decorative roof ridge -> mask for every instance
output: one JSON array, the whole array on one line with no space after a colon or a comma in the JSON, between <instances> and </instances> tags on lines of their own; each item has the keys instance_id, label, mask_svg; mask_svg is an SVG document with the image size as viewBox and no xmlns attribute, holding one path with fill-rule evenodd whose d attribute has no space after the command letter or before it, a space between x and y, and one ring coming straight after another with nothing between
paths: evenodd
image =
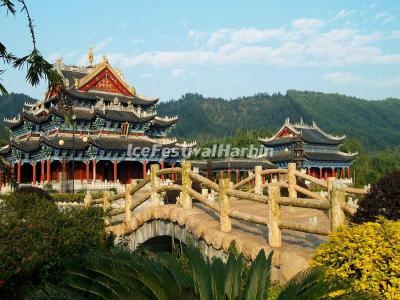
<instances>
[{"instance_id":1,"label":"decorative roof ridge","mask_svg":"<svg viewBox=\"0 0 400 300\"><path fill-rule=\"evenodd\" d=\"M0 147L0 151L5 150L10 148L10 144L7 144L7 145Z\"/></svg>"},{"instance_id":2,"label":"decorative roof ridge","mask_svg":"<svg viewBox=\"0 0 400 300\"><path fill-rule=\"evenodd\" d=\"M168 145L176 143L176 138L165 138L157 139L151 138L147 136L140 136L142 139L156 144L164 145Z\"/></svg>"},{"instance_id":3,"label":"decorative roof ridge","mask_svg":"<svg viewBox=\"0 0 400 300\"><path fill-rule=\"evenodd\" d=\"M25 100L24 105L24 106L32 108L36 106L37 105L39 101L35 102L37 103L33 103L27 102Z\"/></svg>"},{"instance_id":4,"label":"decorative roof ridge","mask_svg":"<svg viewBox=\"0 0 400 300\"><path fill-rule=\"evenodd\" d=\"M86 91L75 90L78 92L83 93L87 92L100 94L104 94L112 96L121 96L134 99L134 96L128 96L121 93L118 93L106 91L91 89L90 89Z\"/></svg>"},{"instance_id":5,"label":"decorative roof ridge","mask_svg":"<svg viewBox=\"0 0 400 300\"><path fill-rule=\"evenodd\" d=\"M114 69L109 63L107 58L104 55L103 60L103 62L94 67L94 69L89 73L87 75L80 79L76 79L76 89L80 89L81 88L91 80L100 72L107 68L118 79L127 91L128 91L134 96L136 95L136 91L134 87L127 84L123 78L121 78L121 74L115 70Z\"/></svg>"},{"instance_id":6,"label":"decorative roof ridge","mask_svg":"<svg viewBox=\"0 0 400 300\"><path fill-rule=\"evenodd\" d=\"M266 158L270 156L270 154L268 153L265 153L257 155L251 156L253 155L248 155L247 154L246 159L242 159L243 161L247 161L245 160L248 159L264 159L268 162L272 164L274 164L268 159ZM235 161L240 161L240 159L235 159Z\"/></svg>"},{"instance_id":7,"label":"decorative roof ridge","mask_svg":"<svg viewBox=\"0 0 400 300\"><path fill-rule=\"evenodd\" d=\"M348 153L340 151L338 151L335 153L345 156L350 157L358 155L359 153L358 151L354 152L350 152Z\"/></svg>"},{"instance_id":8,"label":"decorative roof ridge","mask_svg":"<svg viewBox=\"0 0 400 300\"><path fill-rule=\"evenodd\" d=\"M281 127L274 135L268 138L266 137L264 138L258 137L258 140L262 142L269 142L277 138L278 134L286 127L288 128L295 133L295 134L300 135L300 132L294 128L292 124L291 124L288 116L285 120L284 124Z\"/></svg>"},{"instance_id":9,"label":"decorative roof ridge","mask_svg":"<svg viewBox=\"0 0 400 300\"><path fill-rule=\"evenodd\" d=\"M21 113L19 113L11 119L10 118L6 118L5 116L4 121L4 122L11 123L15 123L15 124L20 122L21 120Z\"/></svg>"},{"instance_id":10,"label":"decorative roof ridge","mask_svg":"<svg viewBox=\"0 0 400 300\"><path fill-rule=\"evenodd\" d=\"M189 143L185 141L184 141L181 143L176 143L177 146L183 148L189 148L194 146L197 145L197 141L195 140Z\"/></svg>"},{"instance_id":11,"label":"decorative roof ridge","mask_svg":"<svg viewBox=\"0 0 400 300\"><path fill-rule=\"evenodd\" d=\"M155 97L149 97L142 94L138 95L137 93L135 96L136 97L141 99L142 100L148 101L150 102L157 101L161 98L157 96Z\"/></svg>"},{"instance_id":12,"label":"decorative roof ridge","mask_svg":"<svg viewBox=\"0 0 400 300\"><path fill-rule=\"evenodd\" d=\"M56 60L56 61L53 65L56 70L59 71L80 72L78 73L88 74L92 67L91 68L83 67L84 66L70 65L64 64L62 58L60 58ZM61 75L63 75L62 73Z\"/></svg>"},{"instance_id":13,"label":"decorative roof ridge","mask_svg":"<svg viewBox=\"0 0 400 300\"><path fill-rule=\"evenodd\" d=\"M312 127L317 130L322 134L331 139L341 141L339 140L344 140L346 137L346 135L339 136L335 136L327 133L320 128L316 123L316 122L313 121L312 123Z\"/></svg>"},{"instance_id":14,"label":"decorative roof ridge","mask_svg":"<svg viewBox=\"0 0 400 300\"><path fill-rule=\"evenodd\" d=\"M174 116L162 116L164 117L156 116L155 118L156 120L165 121L178 120L178 116L176 115Z\"/></svg>"},{"instance_id":15,"label":"decorative roof ridge","mask_svg":"<svg viewBox=\"0 0 400 300\"><path fill-rule=\"evenodd\" d=\"M115 97L112 102L106 104L103 98L97 101L96 105L92 106L90 110L91 112L96 110L99 112L105 113L105 110L109 110L130 112L135 114L135 116L139 118L144 117L152 117L157 115L157 111L147 110L142 110L140 106L136 108L136 107L131 104L130 104L126 106L122 105L119 101L117 97Z\"/></svg>"}]
</instances>

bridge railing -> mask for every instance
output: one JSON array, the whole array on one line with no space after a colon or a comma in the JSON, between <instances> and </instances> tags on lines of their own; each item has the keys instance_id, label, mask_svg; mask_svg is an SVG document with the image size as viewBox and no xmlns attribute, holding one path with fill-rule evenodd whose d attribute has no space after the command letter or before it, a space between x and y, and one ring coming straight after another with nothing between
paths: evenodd
<instances>
[{"instance_id":1,"label":"bridge railing","mask_svg":"<svg viewBox=\"0 0 400 300\"><path fill-rule=\"evenodd\" d=\"M102 205L107 214L106 225L111 227L116 225L129 226L134 215L134 210L147 201L153 206L161 206L160 195L167 191L179 191L180 195L177 204L184 209L191 209L193 199L202 203L220 215L220 230L224 232L231 232L231 218L268 226L268 241L271 246L279 248L282 242L281 233L283 229L322 235L327 235L338 226L344 223L346 219L345 215L353 214L356 210L345 203L346 194L365 194L367 190L335 186L335 178L330 177L326 180L318 179L298 171L295 164L290 163L287 169L274 169L262 170L261 166L256 167L253 174L239 182L234 184L227 179L220 179L218 184L195 172L191 168L190 161L184 161L181 167L164 169L160 170L157 164L151 166L150 174L138 183L127 184L124 193L111 195L109 191L105 191L101 198L93 199L89 192L86 196L84 201L85 205ZM312 225L297 224L281 218L281 209L285 206L322 210L329 212L330 228L325 230ZM267 215L263 217L240 211L231 207L231 198L241 199L266 204ZM218 202L210 201L207 196L193 189L193 182L200 183L202 187L212 190L219 198ZM326 190L326 195L311 191L297 184L299 178L311 182L320 188ZM162 176L169 174L180 175L182 180L181 184L172 183L167 185L161 183ZM244 185L254 181L254 187L248 191L240 190ZM279 176L281 181L262 180L266 176ZM112 202L124 200L123 207L112 207ZM283 196L283 191L287 192L287 196ZM125 218L116 218L123 215Z\"/></svg>"}]
</instances>

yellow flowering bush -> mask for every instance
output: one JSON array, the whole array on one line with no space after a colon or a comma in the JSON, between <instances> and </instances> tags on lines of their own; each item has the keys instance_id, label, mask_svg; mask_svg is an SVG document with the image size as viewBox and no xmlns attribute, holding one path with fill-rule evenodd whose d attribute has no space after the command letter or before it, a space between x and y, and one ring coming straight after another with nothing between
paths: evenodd
<instances>
[{"instance_id":1,"label":"yellow flowering bush","mask_svg":"<svg viewBox=\"0 0 400 300\"><path fill-rule=\"evenodd\" d=\"M389 221L382 218L375 222L369 222L362 224L348 227L342 226L330 235L329 240L325 243L319 246L313 259L313 264L317 266L325 266L327 269L327 275L353 281L352 287L356 290L379 294L388 299L400 299L400 221Z\"/></svg>"}]
</instances>

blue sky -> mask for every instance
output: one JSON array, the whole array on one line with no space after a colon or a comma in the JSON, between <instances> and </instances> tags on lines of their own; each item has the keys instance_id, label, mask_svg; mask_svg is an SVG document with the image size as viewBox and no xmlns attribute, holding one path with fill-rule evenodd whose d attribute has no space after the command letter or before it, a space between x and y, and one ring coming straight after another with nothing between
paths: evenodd
<instances>
[{"instance_id":1,"label":"blue sky","mask_svg":"<svg viewBox=\"0 0 400 300\"><path fill-rule=\"evenodd\" d=\"M96 60L100 61L104 53L112 64L122 70L127 81L137 89L138 93L150 96L160 96L162 100L176 99L186 92L197 92L209 96L231 98L263 92L284 92L288 89L311 90L340 93L370 99L380 99L388 97L400 97L400 1L205 1L61 1L27 0L36 28L38 47L52 63L60 56L66 64L86 65L88 49L93 45ZM1 8L0 38L13 53L20 55L28 53L31 46L24 15L7 16ZM24 73L8 70L2 77L4 83L10 91L23 92L38 98L44 97L45 84L33 88L24 83Z\"/></svg>"}]
</instances>

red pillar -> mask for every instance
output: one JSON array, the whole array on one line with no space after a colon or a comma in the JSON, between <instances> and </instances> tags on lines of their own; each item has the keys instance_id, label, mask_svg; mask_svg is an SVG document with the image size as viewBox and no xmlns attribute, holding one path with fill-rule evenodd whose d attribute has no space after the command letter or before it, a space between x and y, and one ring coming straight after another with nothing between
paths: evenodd
<instances>
[{"instance_id":1,"label":"red pillar","mask_svg":"<svg viewBox=\"0 0 400 300\"><path fill-rule=\"evenodd\" d=\"M336 177L336 169L334 168L332 168L332 175L330 176L335 177Z\"/></svg>"},{"instance_id":2,"label":"red pillar","mask_svg":"<svg viewBox=\"0 0 400 300\"><path fill-rule=\"evenodd\" d=\"M45 180L45 161L41 161L41 175L40 180L42 184L43 184L43 183Z\"/></svg>"},{"instance_id":3,"label":"red pillar","mask_svg":"<svg viewBox=\"0 0 400 300\"><path fill-rule=\"evenodd\" d=\"M114 183L118 182L117 181L117 162L115 159L113 162L113 172L114 176L113 177L114 179Z\"/></svg>"},{"instance_id":4,"label":"red pillar","mask_svg":"<svg viewBox=\"0 0 400 300\"><path fill-rule=\"evenodd\" d=\"M145 178L147 174L147 170L146 165L147 167L147 161L142 162L143 164L143 178Z\"/></svg>"},{"instance_id":5,"label":"red pillar","mask_svg":"<svg viewBox=\"0 0 400 300\"><path fill-rule=\"evenodd\" d=\"M348 174L347 175L350 180L351 177L351 169L352 168L348 167L347 172Z\"/></svg>"},{"instance_id":6,"label":"red pillar","mask_svg":"<svg viewBox=\"0 0 400 300\"><path fill-rule=\"evenodd\" d=\"M21 161L18 161L17 166L17 183L20 184L21 182Z\"/></svg>"},{"instance_id":7,"label":"red pillar","mask_svg":"<svg viewBox=\"0 0 400 300\"><path fill-rule=\"evenodd\" d=\"M36 163L35 161L32 165L33 170L32 173L33 171L32 176L32 181L35 185L36 181Z\"/></svg>"},{"instance_id":8,"label":"red pillar","mask_svg":"<svg viewBox=\"0 0 400 300\"><path fill-rule=\"evenodd\" d=\"M328 176L327 172L328 172L327 168L325 168L324 175L324 179L326 180Z\"/></svg>"},{"instance_id":9,"label":"red pillar","mask_svg":"<svg viewBox=\"0 0 400 300\"><path fill-rule=\"evenodd\" d=\"M96 179L96 175L97 177L96 172L96 160L94 159L92 160L93 166L93 180L95 183Z\"/></svg>"},{"instance_id":10,"label":"red pillar","mask_svg":"<svg viewBox=\"0 0 400 300\"><path fill-rule=\"evenodd\" d=\"M60 179L65 180L69 179L66 177L68 177L66 171L66 161L64 160L62 160L62 178Z\"/></svg>"},{"instance_id":11,"label":"red pillar","mask_svg":"<svg viewBox=\"0 0 400 300\"><path fill-rule=\"evenodd\" d=\"M322 168L319 168L319 179L322 179Z\"/></svg>"},{"instance_id":12,"label":"red pillar","mask_svg":"<svg viewBox=\"0 0 400 300\"><path fill-rule=\"evenodd\" d=\"M229 169L228 168L227 173L229 181L231 181L231 170Z\"/></svg>"},{"instance_id":13,"label":"red pillar","mask_svg":"<svg viewBox=\"0 0 400 300\"><path fill-rule=\"evenodd\" d=\"M47 182L50 183L51 179L51 170L50 165L51 163L49 158L47 161Z\"/></svg>"},{"instance_id":14,"label":"red pillar","mask_svg":"<svg viewBox=\"0 0 400 300\"><path fill-rule=\"evenodd\" d=\"M160 169L164 169L165 163L164 165L164 161L161 161L160 164ZM165 178L165 176L163 175L161 175L161 180L164 180Z\"/></svg>"},{"instance_id":15,"label":"red pillar","mask_svg":"<svg viewBox=\"0 0 400 300\"><path fill-rule=\"evenodd\" d=\"M236 179L236 183L239 182L239 171L237 168L235 171Z\"/></svg>"},{"instance_id":16,"label":"red pillar","mask_svg":"<svg viewBox=\"0 0 400 300\"><path fill-rule=\"evenodd\" d=\"M89 182L90 178L90 161L86 161L86 181Z\"/></svg>"}]
</instances>

